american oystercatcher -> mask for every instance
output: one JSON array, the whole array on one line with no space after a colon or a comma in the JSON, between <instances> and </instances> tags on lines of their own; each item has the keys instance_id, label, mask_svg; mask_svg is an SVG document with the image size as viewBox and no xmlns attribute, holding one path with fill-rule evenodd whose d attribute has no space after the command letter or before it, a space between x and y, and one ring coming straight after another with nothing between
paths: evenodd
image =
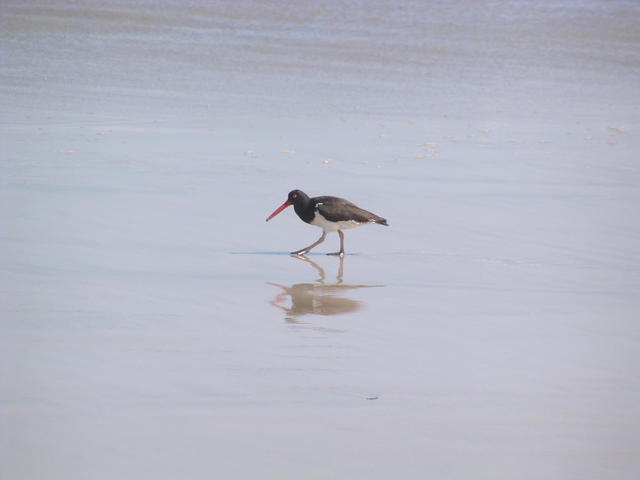
<instances>
[{"instance_id":1,"label":"american oystercatcher","mask_svg":"<svg viewBox=\"0 0 640 480\"><path fill-rule=\"evenodd\" d=\"M265 220L270 220L286 208L293 205L296 213L304 222L323 228L322 236L314 243L297 251L290 253L294 255L304 255L325 240L327 233L337 231L340 238L340 251L328 255L344 256L344 235L342 230L375 223L388 226L387 220L361 208L344 199L331 196L310 197L300 190L292 190L288 195L288 199Z\"/></svg>"}]
</instances>

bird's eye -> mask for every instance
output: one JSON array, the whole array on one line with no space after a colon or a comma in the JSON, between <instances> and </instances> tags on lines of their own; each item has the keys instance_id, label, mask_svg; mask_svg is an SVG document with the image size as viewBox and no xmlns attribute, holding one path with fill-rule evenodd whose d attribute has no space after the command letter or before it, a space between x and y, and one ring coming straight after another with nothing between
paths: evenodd
<instances>
[{"instance_id":1,"label":"bird's eye","mask_svg":"<svg viewBox=\"0 0 640 480\"><path fill-rule=\"evenodd\" d=\"M299 196L297 194L293 194L292 197L292 198L296 198Z\"/></svg>"}]
</instances>

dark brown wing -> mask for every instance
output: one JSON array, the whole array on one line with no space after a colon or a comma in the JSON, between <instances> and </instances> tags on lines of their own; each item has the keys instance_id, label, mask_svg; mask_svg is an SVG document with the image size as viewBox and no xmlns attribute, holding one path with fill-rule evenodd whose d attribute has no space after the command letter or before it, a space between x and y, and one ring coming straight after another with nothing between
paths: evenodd
<instances>
[{"instance_id":1,"label":"dark brown wing","mask_svg":"<svg viewBox=\"0 0 640 480\"><path fill-rule=\"evenodd\" d=\"M346 221L355 221L359 223L377 223L383 225L388 225L386 219L367 211L344 199L330 196L322 196L313 199L320 214L328 220L333 222Z\"/></svg>"}]
</instances>

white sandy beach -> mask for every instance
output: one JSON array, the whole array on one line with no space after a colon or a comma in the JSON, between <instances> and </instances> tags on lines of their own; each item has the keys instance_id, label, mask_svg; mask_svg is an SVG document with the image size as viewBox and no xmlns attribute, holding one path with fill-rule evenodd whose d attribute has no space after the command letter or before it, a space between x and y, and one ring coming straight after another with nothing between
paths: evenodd
<instances>
[{"instance_id":1,"label":"white sandy beach","mask_svg":"<svg viewBox=\"0 0 640 480\"><path fill-rule=\"evenodd\" d=\"M640 469L640 297L640 135L640 5L631 1L469 2L228 2L172 1L2 2L0 13L0 478L15 479L416 479L636 479ZM340 195L387 218L390 226L348 230L344 261L323 254L337 249L338 239L334 233L305 260L287 254L316 240L321 230L302 223L290 208L266 224L266 218L295 187L314 195Z\"/></svg>"}]
</instances>

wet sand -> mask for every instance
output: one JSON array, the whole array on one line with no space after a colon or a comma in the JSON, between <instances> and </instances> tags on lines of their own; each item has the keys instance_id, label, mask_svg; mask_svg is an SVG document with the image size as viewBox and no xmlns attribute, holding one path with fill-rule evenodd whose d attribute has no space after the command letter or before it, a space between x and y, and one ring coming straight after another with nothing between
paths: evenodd
<instances>
[{"instance_id":1,"label":"wet sand","mask_svg":"<svg viewBox=\"0 0 640 480\"><path fill-rule=\"evenodd\" d=\"M632 2L492 3L477 9L464 0L437 7L415 2L373 2L370 6L241 2L227 4L144 2L135 6L125 3L4 2L0 9L1 102L0 219L0 478L54 478L430 478L633 479L640 468L640 385L635 366L639 363L640 203L638 57L640 9ZM388 219L390 226L346 230L346 258L325 257L339 245L335 233L304 260L286 254L316 240L321 230L302 223L289 209L270 222L263 221L294 187L313 195L340 195Z\"/></svg>"}]
</instances>

